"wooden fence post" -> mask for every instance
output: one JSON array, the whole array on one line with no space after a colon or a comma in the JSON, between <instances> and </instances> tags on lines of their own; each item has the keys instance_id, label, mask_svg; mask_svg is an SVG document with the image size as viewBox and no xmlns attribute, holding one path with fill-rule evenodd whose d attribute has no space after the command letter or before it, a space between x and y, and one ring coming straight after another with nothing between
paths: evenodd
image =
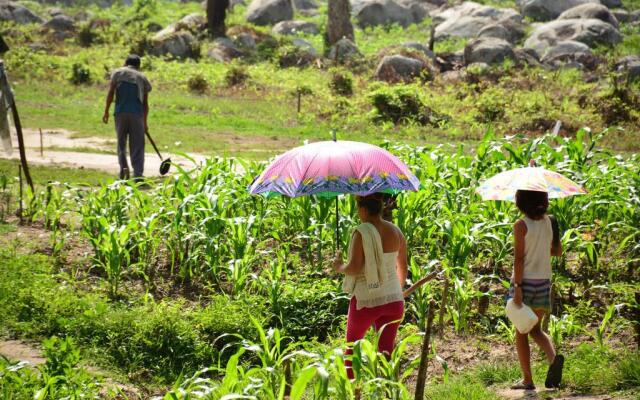
<instances>
[{"instance_id":1,"label":"wooden fence post","mask_svg":"<svg viewBox=\"0 0 640 400\"><path fill-rule=\"evenodd\" d=\"M441 307L439 313L439 334L441 338L444 333L444 314L446 310L450 281L446 274L444 276L444 285L442 294Z\"/></svg>"},{"instance_id":2,"label":"wooden fence post","mask_svg":"<svg viewBox=\"0 0 640 400\"><path fill-rule=\"evenodd\" d=\"M432 324L434 316L435 301L432 299L429 304L429 309L425 334L421 351L421 356L416 386L415 396L415 400L424 400L424 390L426 383L429 355Z\"/></svg>"}]
</instances>

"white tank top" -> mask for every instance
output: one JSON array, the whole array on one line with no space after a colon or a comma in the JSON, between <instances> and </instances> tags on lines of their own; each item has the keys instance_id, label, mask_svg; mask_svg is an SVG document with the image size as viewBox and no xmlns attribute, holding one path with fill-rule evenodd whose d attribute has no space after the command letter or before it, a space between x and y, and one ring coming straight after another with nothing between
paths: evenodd
<instances>
[{"instance_id":1,"label":"white tank top","mask_svg":"<svg viewBox=\"0 0 640 400\"><path fill-rule=\"evenodd\" d=\"M385 282L380 289L374 292L370 291L367 286L367 282L363 272L356 276L356 282L354 292L353 292L357 300L357 308L358 310L364 307L370 308L398 301L404 300L402 289L396 271L396 264L398 252L383 253L382 260L383 268L387 274Z\"/></svg>"},{"instance_id":2,"label":"white tank top","mask_svg":"<svg viewBox=\"0 0 640 400\"><path fill-rule=\"evenodd\" d=\"M551 267L551 257L550 253L552 244L553 234L551 222L546 214L541 220L534 220L527 217L523 218L527 228L527 232L525 236L524 268L523 279L551 279L552 274Z\"/></svg>"}]
</instances>

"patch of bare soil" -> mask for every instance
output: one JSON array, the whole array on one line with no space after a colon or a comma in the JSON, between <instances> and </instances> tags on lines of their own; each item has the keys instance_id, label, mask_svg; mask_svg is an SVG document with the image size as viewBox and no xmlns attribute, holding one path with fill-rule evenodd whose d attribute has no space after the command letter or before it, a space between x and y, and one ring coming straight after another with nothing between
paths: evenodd
<instances>
[{"instance_id":1,"label":"patch of bare soil","mask_svg":"<svg viewBox=\"0 0 640 400\"><path fill-rule=\"evenodd\" d=\"M43 149L41 154L39 130L31 129L24 129L24 135L27 158L30 164L93 169L115 174L119 174L119 167L116 155L104 152L115 152L115 141L97 137L81 138L74 137L72 132L62 129L43 129L42 142ZM194 161L182 156L172 155L167 153L162 156L166 158L171 157L172 163L187 168L191 167L206 160L205 156L194 154L188 154ZM155 153L145 153L145 176L160 176L159 168L162 161ZM0 149L0 158L19 159L16 133L12 133L13 152L9 155Z\"/></svg>"},{"instance_id":2,"label":"patch of bare soil","mask_svg":"<svg viewBox=\"0 0 640 400\"><path fill-rule=\"evenodd\" d=\"M5 341L0 341L0 354L12 361L26 361L35 366L44 364L46 360L43 356L41 350L35 346L25 342L17 340L7 340ZM115 391L123 393L126 397L122 397L130 400L141 399L143 398L139 390L135 387L115 382L110 378L106 376L104 372L97 368L92 366L88 366L84 368L91 374L103 380L103 389L105 394L109 391Z\"/></svg>"},{"instance_id":3,"label":"patch of bare soil","mask_svg":"<svg viewBox=\"0 0 640 400\"><path fill-rule=\"evenodd\" d=\"M554 395L556 394L554 390L545 389L527 390L529 391L506 389L499 389L496 393L506 400L540 400L544 399L567 400L607 400L624 399L619 397L613 397L608 395L598 396L572 396Z\"/></svg>"}]
</instances>

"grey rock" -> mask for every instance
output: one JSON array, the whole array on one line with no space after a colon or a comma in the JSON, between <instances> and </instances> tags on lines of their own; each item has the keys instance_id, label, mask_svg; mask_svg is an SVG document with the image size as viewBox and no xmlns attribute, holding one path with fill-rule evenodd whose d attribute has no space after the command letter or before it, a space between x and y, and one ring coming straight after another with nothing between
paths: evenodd
<instances>
[{"instance_id":1,"label":"grey rock","mask_svg":"<svg viewBox=\"0 0 640 400\"><path fill-rule=\"evenodd\" d=\"M522 21L522 16L515 10L508 8L496 8L469 1L467 1L457 6L451 7L442 7L439 9L430 13L433 20L434 24L439 24L447 20L456 19L463 17L478 17L487 18L494 21L505 20L509 20Z\"/></svg>"},{"instance_id":2,"label":"grey rock","mask_svg":"<svg viewBox=\"0 0 640 400\"><path fill-rule=\"evenodd\" d=\"M169 56L180 59L193 57L194 49L197 44L196 40L191 33L187 31L167 32L163 30L157 34L152 39L152 47L150 51L151 54L157 56Z\"/></svg>"},{"instance_id":3,"label":"grey rock","mask_svg":"<svg viewBox=\"0 0 640 400\"><path fill-rule=\"evenodd\" d=\"M319 33L319 29L315 23L306 21L298 20L292 21L282 21L276 24L272 29L272 34L288 35L305 34L309 34L314 35Z\"/></svg>"},{"instance_id":4,"label":"grey rock","mask_svg":"<svg viewBox=\"0 0 640 400\"><path fill-rule=\"evenodd\" d=\"M515 60L515 55L512 47L510 43L501 39L490 37L483 37L471 41L465 46L464 53L465 65L476 63L496 64L501 63L506 59L510 59Z\"/></svg>"},{"instance_id":5,"label":"grey rock","mask_svg":"<svg viewBox=\"0 0 640 400\"><path fill-rule=\"evenodd\" d=\"M615 10L611 10L611 12L616 19L618 21L622 23L630 21L631 15L627 10L621 9L613 9Z\"/></svg>"},{"instance_id":6,"label":"grey rock","mask_svg":"<svg viewBox=\"0 0 640 400\"><path fill-rule=\"evenodd\" d=\"M493 37L505 40L511 43L515 43L522 39L525 35L525 27L523 23L509 20L498 22L487 25L478 32L477 37Z\"/></svg>"},{"instance_id":7,"label":"grey rock","mask_svg":"<svg viewBox=\"0 0 640 400\"><path fill-rule=\"evenodd\" d=\"M538 54L544 54L547 48L551 47L562 41L571 40L581 42L591 47L598 44L609 45L614 45L620 42L622 38L618 30L609 24L597 19L575 19L571 20L558 20L539 25L531 34L525 42L525 47L532 48L536 50Z\"/></svg>"},{"instance_id":8,"label":"grey rock","mask_svg":"<svg viewBox=\"0 0 640 400\"><path fill-rule=\"evenodd\" d=\"M518 49L514 49L514 53L517 63L521 65L527 65L533 67L541 67L540 58L536 51L532 49L520 48L516 48Z\"/></svg>"},{"instance_id":9,"label":"grey rock","mask_svg":"<svg viewBox=\"0 0 640 400\"><path fill-rule=\"evenodd\" d=\"M62 9L55 7L56 8L51 8L48 12L48 13L50 17L54 17L58 15L66 15L66 14Z\"/></svg>"},{"instance_id":10,"label":"grey rock","mask_svg":"<svg viewBox=\"0 0 640 400\"><path fill-rule=\"evenodd\" d=\"M603 5L609 8L614 8L623 7L623 4L621 0L600 0Z\"/></svg>"},{"instance_id":11,"label":"grey rock","mask_svg":"<svg viewBox=\"0 0 640 400\"><path fill-rule=\"evenodd\" d=\"M420 60L399 55L392 55L390 56L385 56L379 63L375 72L376 79L390 82L405 81L409 81L419 77L426 68L426 64Z\"/></svg>"},{"instance_id":12,"label":"grey rock","mask_svg":"<svg viewBox=\"0 0 640 400\"><path fill-rule=\"evenodd\" d=\"M634 81L640 79L640 56L628 56L619 60L616 64L616 70L621 76L625 78L629 81Z\"/></svg>"},{"instance_id":13,"label":"grey rock","mask_svg":"<svg viewBox=\"0 0 640 400\"><path fill-rule=\"evenodd\" d=\"M255 39L251 34L247 33L240 33L234 37L234 43L238 45L238 47L245 49L251 50L252 51L256 49L256 43Z\"/></svg>"},{"instance_id":14,"label":"grey rock","mask_svg":"<svg viewBox=\"0 0 640 400\"><path fill-rule=\"evenodd\" d=\"M396 24L405 27L415 22L412 10L410 8L400 4L393 0L367 0L362 2L356 14L357 23L361 28L373 26Z\"/></svg>"},{"instance_id":15,"label":"grey rock","mask_svg":"<svg viewBox=\"0 0 640 400\"><path fill-rule=\"evenodd\" d=\"M0 3L0 21L12 21L21 24L37 23L41 23L44 21L30 10L24 6L20 4L12 2L8 2L4 3Z\"/></svg>"},{"instance_id":16,"label":"grey rock","mask_svg":"<svg viewBox=\"0 0 640 400\"><path fill-rule=\"evenodd\" d=\"M436 60L436 55L426 46L418 42L406 42L401 44L402 47L410 49L419 51L420 52L426 57L434 61Z\"/></svg>"},{"instance_id":17,"label":"grey rock","mask_svg":"<svg viewBox=\"0 0 640 400\"><path fill-rule=\"evenodd\" d=\"M281 48L279 52L278 59L279 66L283 68L294 67L304 67L309 65L315 61L318 57L318 54L315 48L307 41L303 39L297 38L292 40L293 50L290 48Z\"/></svg>"},{"instance_id":18,"label":"grey rock","mask_svg":"<svg viewBox=\"0 0 640 400\"><path fill-rule=\"evenodd\" d=\"M346 38L342 38L331 47L328 56L329 59L339 62L342 62L355 59L362 57L362 55L359 50L355 43L350 40Z\"/></svg>"},{"instance_id":19,"label":"grey rock","mask_svg":"<svg viewBox=\"0 0 640 400\"><path fill-rule=\"evenodd\" d=\"M316 10L318 7L318 3L314 0L293 0L293 5L295 9L299 11L304 10Z\"/></svg>"},{"instance_id":20,"label":"grey rock","mask_svg":"<svg viewBox=\"0 0 640 400\"><path fill-rule=\"evenodd\" d=\"M207 53L208 57L220 62L227 62L237 58L241 58L244 54L236 45L234 42L227 38L219 38L214 41L213 46L208 49Z\"/></svg>"},{"instance_id":21,"label":"grey rock","mask_svg":"<svg viewBox=\"0 0 640 400\"><path fill-rule=\"evenodd\" d=\"M259 25L271 25L283 21L292 19L293 15L293 9L291 0L253 0L249 6L246 13L247 21Z\"/></svg>"},{"instance_id":22,"label":"grey rock","mask_svg":"<svg viewBox=\"0 0 640 400\"><path fill-rule=\"evenodd\" d=\"M57 15L42 25L44 27L50 29L57 32L72 32L76 29L74 20L69 17L65 15Z\"/></svg>"},{"instance_id":23,"label":"grey rock","mask_svg":"<svg viewBox=\"0 0 640 400\"><path fill-rule=\"evenodd\" d=\"M202 15L197 13L193 13L184 17L178 21L175 25L175 31L186 30L195 33L206 29L207 23L207 19Z\"/></svg>"},{"instance_id":24,"label":"grey rock","mask_svg":"<svg viewBox=\"0 0 640 400\"><path fill-rule=\"evenodd\" d=\"M438 25L435 29L435 36L437 40L453 37L468 38L476 37L483 28L494 23L494 20L484 17L463 16L458 18L452 18L445 21Z\"/></svg>"},{"instance_id":25,"label":"grey rock","mask_svg":"<svg viewBox=\"0 0 640 400\"><path fill-rule=\"evenodd\" d=\"M575 41L569 40L560 42L553 46L546 49L545 53L542 55L541 60L544 63L548 63L560 60L565 61L570 60L574 60L578 57L584 55L592 55L591 49L583 43Z\"/></svg>"},{"instance_id":26,"label":"grey rock","mask_svg":"<svg viewBox=\"0 0 640 400\"><path fill-rule=\"evenodd\" d=\"M640 20L640 10L635 10L630 13L630 21L633 22Z\"/></svg>"},{"instance_id":27,"label":"grey rock","mask_svg":"<svg viewBox=\"0 0 640 400\"><path fill-rule=\"evenodd\" d=\"M600 4L600 0L516 0L517 3L523 15L537 21L548 21L556 18L565 11L582 4L591 3Z\"/></svg>"},{"instance_id":28,"label":"grey rock","mask_svg":"<svg viewBox=\"0 0 640 400\"><path fill-rule=\"evenodd\" d=\"M610 12L608 8L600 4L587 3L572 8L561 13L558 19L598 19L604 22L607 22L617 28L619 24L618 21L614 15Z\"/></svg>"}]
</instances>

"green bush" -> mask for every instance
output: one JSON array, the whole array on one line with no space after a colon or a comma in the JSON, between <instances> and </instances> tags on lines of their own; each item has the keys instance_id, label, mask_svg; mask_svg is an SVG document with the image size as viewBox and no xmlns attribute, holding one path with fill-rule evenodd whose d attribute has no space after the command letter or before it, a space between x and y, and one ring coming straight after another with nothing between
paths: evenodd
<instances>
[{"instance_id":1,"label":"green bush","mask_svg":"<svg viewBox=\"0 0 640 400\"><path fill-rule=\"evenodd\" d=\"M225 82L228 87L232 87L237 86L244 85L250 77L246 69L246 68L236 65L232 65L225 74L224 79Z\"/></svg>"},{"instance_id":2,"label":"green bush","mask_svg":"<svg viewBox=\"0 0 640 400\"><path fill-rule=\"evenodd\" d=\"M74 63L72 66L72 71L70 79L70 82L76 85L87 84L91 83L92 77L89 69L85 64Z\"/></svg>"},{"instance_id":3,"label":"green bush","mask_svg":"<svg viewBox=\"0 0 640 400\"><path fill-rule=\"evenodd\" d=\"M335 69L331 71L331 81L329 85L333 93L337 95L344 96L351 96L353 93L353 75L348 71L339 69Z\"/></svg>"},{"instance_id":4,"label":"green bush","mask_svg":"<svg viewBox=\"0 0 640 400\"><path fill-rule=\"evenodd\" d=\"M288 286L285 290L279 301L281 323L285 334L293 337L297 340L316 338L321 341L325 340L339 327L341 319L347 313L349 299L338 290L332 282L325 280L315 280L298 283L294 286Z\"/></svg>"},{"instance_id":5,"label":"green bush","mask_svg":"<svg viewBox=\"0 0 640 400\"><path fill-rule=\"evenodd\" d=\"M202 94L206 93L209 89L209 85L207 81L202 74L198 73L190 77L187 82L187 86L190 92L196 93L198 94Z\"/></svg>"},{"instance_id":6,"label":"green bush","mask_svg":"<svg viewBox=\"0 0 640 400\"><path fill-rule=\"evenodd\" d=\"M414 85L402 85L394 86L380 85L368 94L369 103L373 106L374 119L379 121L392 122L395 124L410 123L417 123L423 125L438 125L446 121L445 117L437 113L425 104L420 89Z\"/></svg>"}]
</instances>

